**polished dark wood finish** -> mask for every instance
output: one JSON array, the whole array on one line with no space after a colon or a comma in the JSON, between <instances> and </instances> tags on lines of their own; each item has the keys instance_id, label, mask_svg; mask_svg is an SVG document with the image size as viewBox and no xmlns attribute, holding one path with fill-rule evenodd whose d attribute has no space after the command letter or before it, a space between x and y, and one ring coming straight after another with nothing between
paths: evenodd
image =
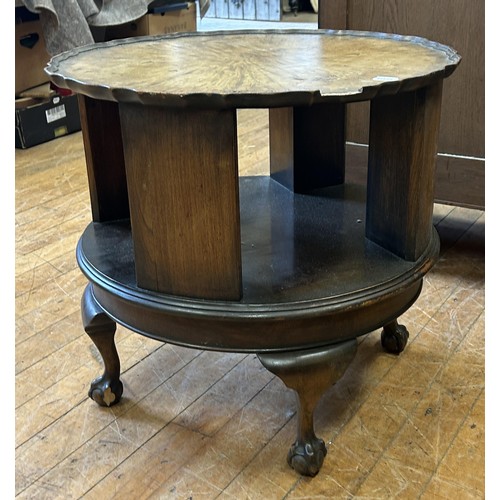
<instances>
[{"instance_id":1,"label":"polished dark wood finish","mask_svg":"<svg viewBox=\"0 0 500 500\"><path fill-rule=\"evenodd\" d=\"M388 351L400 353L408 339L407 329L396 321L419 297L424 277L438 258L439 239L431 224L432 192L442 79L450 75L461 60L456 51L425 39L363 32L311 31L200 33L132 39L76 49L53 58L47 70L57 84L96 99L118 101L131 218L89 223L77 246L77 263L91 284L83 295L84 325L103 324L104 336L95 336L106 367L104 376L91 386L91 396L101 404L113 403L118 391L106 389L117 382L117 355L112 342L113 321L146 336L185 347L258 353L263 363L298 393L299 429L288 463L303 475L316 475L327 452L323 441L313 434L313 409L326 388L341 376L356 349L358 336L383 327L382 344ZM240 107L271 107L271 176L242 178L237 176L236 109ZM371 99L372 109L368 184L344 181L344 104Z\"/></svg>"},{"instance_id":2,"label":"polished dark wood finish","mask_svg":"<svg viewBox=\"0 0 500 500\"><path fill-rule=\"evenodd\" d=\"M270 173L273 178L295 192L305 192L309 190L343 183L344 179L345 159L345 106L342 102L327 105L302 107L275 108L269 109Z\"/></svg>"},{"instance_id":3,"label":"polished dark wood finish","mask_svg":"<svg viewBox=\"0 0 500 500\"><path fill-rule=\"evenodd\" d=\"M114 340L116 329L116 323L105 312L96 301L93 295L92 284L88 284L82 297L81 309L82 313L82 321L85 330L97 348L102 358L104 365L104 370L103 374L92 382L89 391L89 397L102 406L110 406L119 402L123 392L123 385L120 379L120 362Z\"/></svg>"},{"instance_id":4,"label":"polished dark wood finish","mask_svg":"<svg viewBox=\"0 0 500 500\"><path fill-rule=\"evenodd\" d=\"M407 260L417 260L428 245L431 237L435 158L437 151L437 137L439 124L442 82L438 80L435 84L416 91L403 93L389 99L382 97L371 101L370 139L368 169L367 236Z\"/></svg>"},{"instance_id":5,"label":"polished dark wood finish","mask_svg":"<svg viewBox=\"0 0 500 500\"><path fill-rule=\"evenodd\" d=\"M439 137L435 201L476 208L485 208L485 30L485 3L481 0L321 0L319 11L319 29L368 30L421 36L451 46L462 55L463 61L454 78L445 82ZM368 121L369 107L367 103L348 105L347 140L359 144L368 144ZM357 156L347 156L351 164L357 160Z\"/></svg>"},{"instance_id":6,"label":"polished dark wood finish","mask_svg":"<svg viewBox=\"0 0 500 500\"><path fill-rule=\"evenodd\" d=\"M170 343L207 349L252 352L294 350L339 342L384 326L397 317L415 301L420 292L423 278L437 258L439 249L438 237L433 229L431 243L417 262L406 261L364 237L365 186L347 185L328 188L306 195L294 194L268 177L253 176L240 178L243 292L241 301L210 301L166 295L151 294L137 286L134 271L134 256L132 235L128 221L88 225L77 248L77 258L82 271L94 285L94 295L101 306L128 328Z\"/></svg>"},{"instance_id":7,"label":"polished dark wood finish","mask_svg":"<svg viewBox=\"0 0 500 500\"><path fill-rule=\"evenodd\" d=\"M186 111L122 104L120 108L131 212L131 220L134 242L137 285L143 288L170 294L210 299L238 300L241 296L241 263L236 135L236 110Z\"/></svg>"},{"instance_id":8,"label":"polished dark wood finish","mask_svg":"<svg viewBox=\"0 0 500 500\"><path fill-rule=\"evenodd\" d=\"M85 151L93 220L99 222L129 217L129 210L123 148L118 107L117 103L92 99L82 94L78 96L83 139Z\"/></svg>"}]
</instances>

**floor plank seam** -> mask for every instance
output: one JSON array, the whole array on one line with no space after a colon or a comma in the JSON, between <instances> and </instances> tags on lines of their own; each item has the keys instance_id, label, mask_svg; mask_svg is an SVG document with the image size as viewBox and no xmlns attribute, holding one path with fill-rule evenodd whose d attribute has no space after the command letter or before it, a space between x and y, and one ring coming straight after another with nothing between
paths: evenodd
<instances>
[{"instance_id":1,"label":"floor plank seam","mask_svg":"<svg viewBox=\"0 0 500 500\"><path fill-rule=\"evenodd\" d=\"M24 489L16 493L16 495L21 493L32 486L36 484L51 471L58 467L58 465L66 460L77 451L85 446L88 441L89 441L100 433L105 429L110 427L116 423L117 419L134 409L139 403L161 385L167 381L177 373L183 369L198 357L202 353L200 352L192 359L182 366L159 385L155 387L134 404L133 404L122 413L119 408L115 408L118 412L114 419L104 426L97 430L94 434L90 436L86 442L75 448L56 464L47 470ZM66 412L53 421L43 429L27 440L16 447L16 449L23 445L32 439L35 439L36 437L65 416L83 404L89 404L88 396L84 398ZM161 428L163 428L176 418L177 414ZM114 411L111 407L106 410ZM138 364L139 363L135 363L134 366Z\"/></svg>"},{"instance_id":2,"label":"floor plank seam","mask_svg":"<svg viewBox=\"0 0 500 500\"><path fill-rule=\"evenodd\" d=\"M436 467L433 475L431 475L422 487L422 492L419 497L420 499L425 494L429 486L447 455L449 451L452 447L462 427L470 416L473 410L475 405L484 395L484 386L476 398L474 400L470 407L458 426L454 435L450 440L448 446L442 455ZM457 482L456 484L462 488L464 488L462 484Z\"/></svg>"},{"instance_id":3,"label":"floor plank seam","mask_svg":"<svg viewBox=\"0 0 500 500\"><path fill-rule=\"evenodd\" d=\"M111 422L100 429L88 439L90 440L105 429L113 425L116 421L118 419L140 404L140 402L146 398L160 386L169 380L175 375L187 366L195 361L202 353L201 350L196 356L183 365L157 386L152 388L148 393L143 395L139 400L131 406L123 413L119 413ZM153 353L149 353L147 357L140 360L123 372L123 376L134 367L141 363ZM63 415L60 418L72 411L78 406L82 404L88 403L88 398L83 398L78 404ZM61 460L61 462L67 459L86 444L84 443L76 448L74 450ZM160 431L175 420L180 414L176 415L170 420L163 425ZM214 385L220 381L227 374L225 373L207 389L207 391ZM31 484L35 484L39 479L55 468L58 464L45 472L45 474ZM126 389L126 377L123 378L124 390ZM189 404L186 409L204 394L204 393ZM59 418L50 423L50 425L54 425ZM242 362L244 360L240 360L236 366ZM46 426L41 432L50 426ZM123 461L129 458L127 456ZM163 347L162 343L159 348Z\"/></svg>"},{"instance_id":4,"label":"floor plank seam","mask_svg":"<svg viewBox=\"0 0 500 500\"><path fill-rule=\"evenodd\" d=\"M249 459L237 474L226 485L221 491L216 498L219 498L237 479L254 461L258 455L264 451L270 444L283 428L287 426L292 419L296 416L297 411L295 410L287 417L284 423L280 426L272 437L270 437L268 441L252 455ZM279 377L274 376L259 390L255 394L245 405L246 406L249 404L256 398ZM230 424L229 420L218 432L222 432L223 428ZM290 389L283 387L283 391L290 391ZM283 411L286 414L285 408Z\"/></svg>"},{"instance_id":5,"label":"floor plank seam","mask_svg":"<svg viewBox=\"0 0 500 500\"><path fill-rule=\"evenodd\" d=\"M354 496L372 472L382 459L386 452L393 444L397 440L408 421L408 416L414 413L419 404L430 391L439 374L441 374L445 369L449 360L457 351L467 336L466 333L455 348L449 355L445 363L444 361L440 368L432 378L425 390L421 394L420 400L415 403L411 409L405 412L407 416L397 431L384 449L379 455L379 456L364 478L360 478L361 481L356 489L352 492ZM471 330L475 320L470 326L467 333ZM393 370L392 366L389 370ZM464 420L463 418L460 426Z\"/></svg>"}]
</instances>

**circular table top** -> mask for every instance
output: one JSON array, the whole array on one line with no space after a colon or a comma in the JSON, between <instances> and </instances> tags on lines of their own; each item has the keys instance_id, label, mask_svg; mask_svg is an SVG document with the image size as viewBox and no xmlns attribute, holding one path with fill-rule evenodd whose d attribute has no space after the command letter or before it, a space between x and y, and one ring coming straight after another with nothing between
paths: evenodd
<instances>
[{"instance_id":1,"label":"circular table top","mask_svg":"<svg viewBox=\"0 0 500 500\"><path fill-rule=\"evenodd\" d=\"M53 57L45 70L56 85L99 99L167 106L244 107L266 107L307 104L335 100L345 101L366 100L381 95L419 88L438 78L443 78L451 74L460 61L460 57L452 48L422 38L369 32L318 30L246 31L202 32L132 38L80 47Z\"/></svg>"}]
</instances>

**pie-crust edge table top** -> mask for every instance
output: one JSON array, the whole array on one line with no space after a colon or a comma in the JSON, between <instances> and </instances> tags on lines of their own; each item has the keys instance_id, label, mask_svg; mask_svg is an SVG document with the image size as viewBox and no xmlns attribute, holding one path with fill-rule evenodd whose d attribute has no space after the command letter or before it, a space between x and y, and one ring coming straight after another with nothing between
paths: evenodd
<instances>
[{"instance_id":1,"label":"pie-crust edge table top","mask_svg":"<svg viewBox=\"0 0 500 500\"><path fill-rule=\"evenodd\" d=\"M460 56L449 47L417 37L368 32L320 30L239 31L182 33L174 35L130 38L81 47L53 57L46 70L53 81L61 87L99 99L171 106L248 107L261 107L313 103L330 99L347 101L369 99L375 96L415 89L428 83L429 78L447 77L460 61Z\"/></svg>"}]
</instances>

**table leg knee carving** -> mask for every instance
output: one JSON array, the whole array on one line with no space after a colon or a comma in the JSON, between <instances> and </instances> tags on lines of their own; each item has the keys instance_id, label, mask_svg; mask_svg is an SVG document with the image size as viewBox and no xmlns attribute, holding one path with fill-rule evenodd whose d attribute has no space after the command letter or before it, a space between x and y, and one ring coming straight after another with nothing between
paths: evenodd
<instances>
[{"instance_id":1,"label":"table leg knee carving","mask_svg":"<svg viewBox=\"0 0 500 500\"><path fill-rule=\"evenodd\" d=\"M295 391L298 411L297 416L298 420L297 439L289 451L287 458L289 465L302 475L314 476L319 472L327 452L324 441L315 435L313 417L314 410L319 400L326 390L340 379L355 355L358 341L354 339L334 345L310 350L259 354L259 358L264 367L279 377L287 387Z\"/></svg>"},{"instance_id":2,"label":"table leg knee carving","mask_svg":"<svg viewBox=\"0 0 500 500\"><path fill-rule=\"evenodd\" d=\"M116 323L106 314L95 300L92 291L92 287L89 283L86 288L82 298L82 319L85 330L99 351L103 360L104 366L104 370L103 374L92 382L88 393L89 397L102 406L110 406L119 402L123 392L123 385L119 378L120 374L120 363L114 340L114 336L116 329Z\"/></svg>"}]
</instances>

